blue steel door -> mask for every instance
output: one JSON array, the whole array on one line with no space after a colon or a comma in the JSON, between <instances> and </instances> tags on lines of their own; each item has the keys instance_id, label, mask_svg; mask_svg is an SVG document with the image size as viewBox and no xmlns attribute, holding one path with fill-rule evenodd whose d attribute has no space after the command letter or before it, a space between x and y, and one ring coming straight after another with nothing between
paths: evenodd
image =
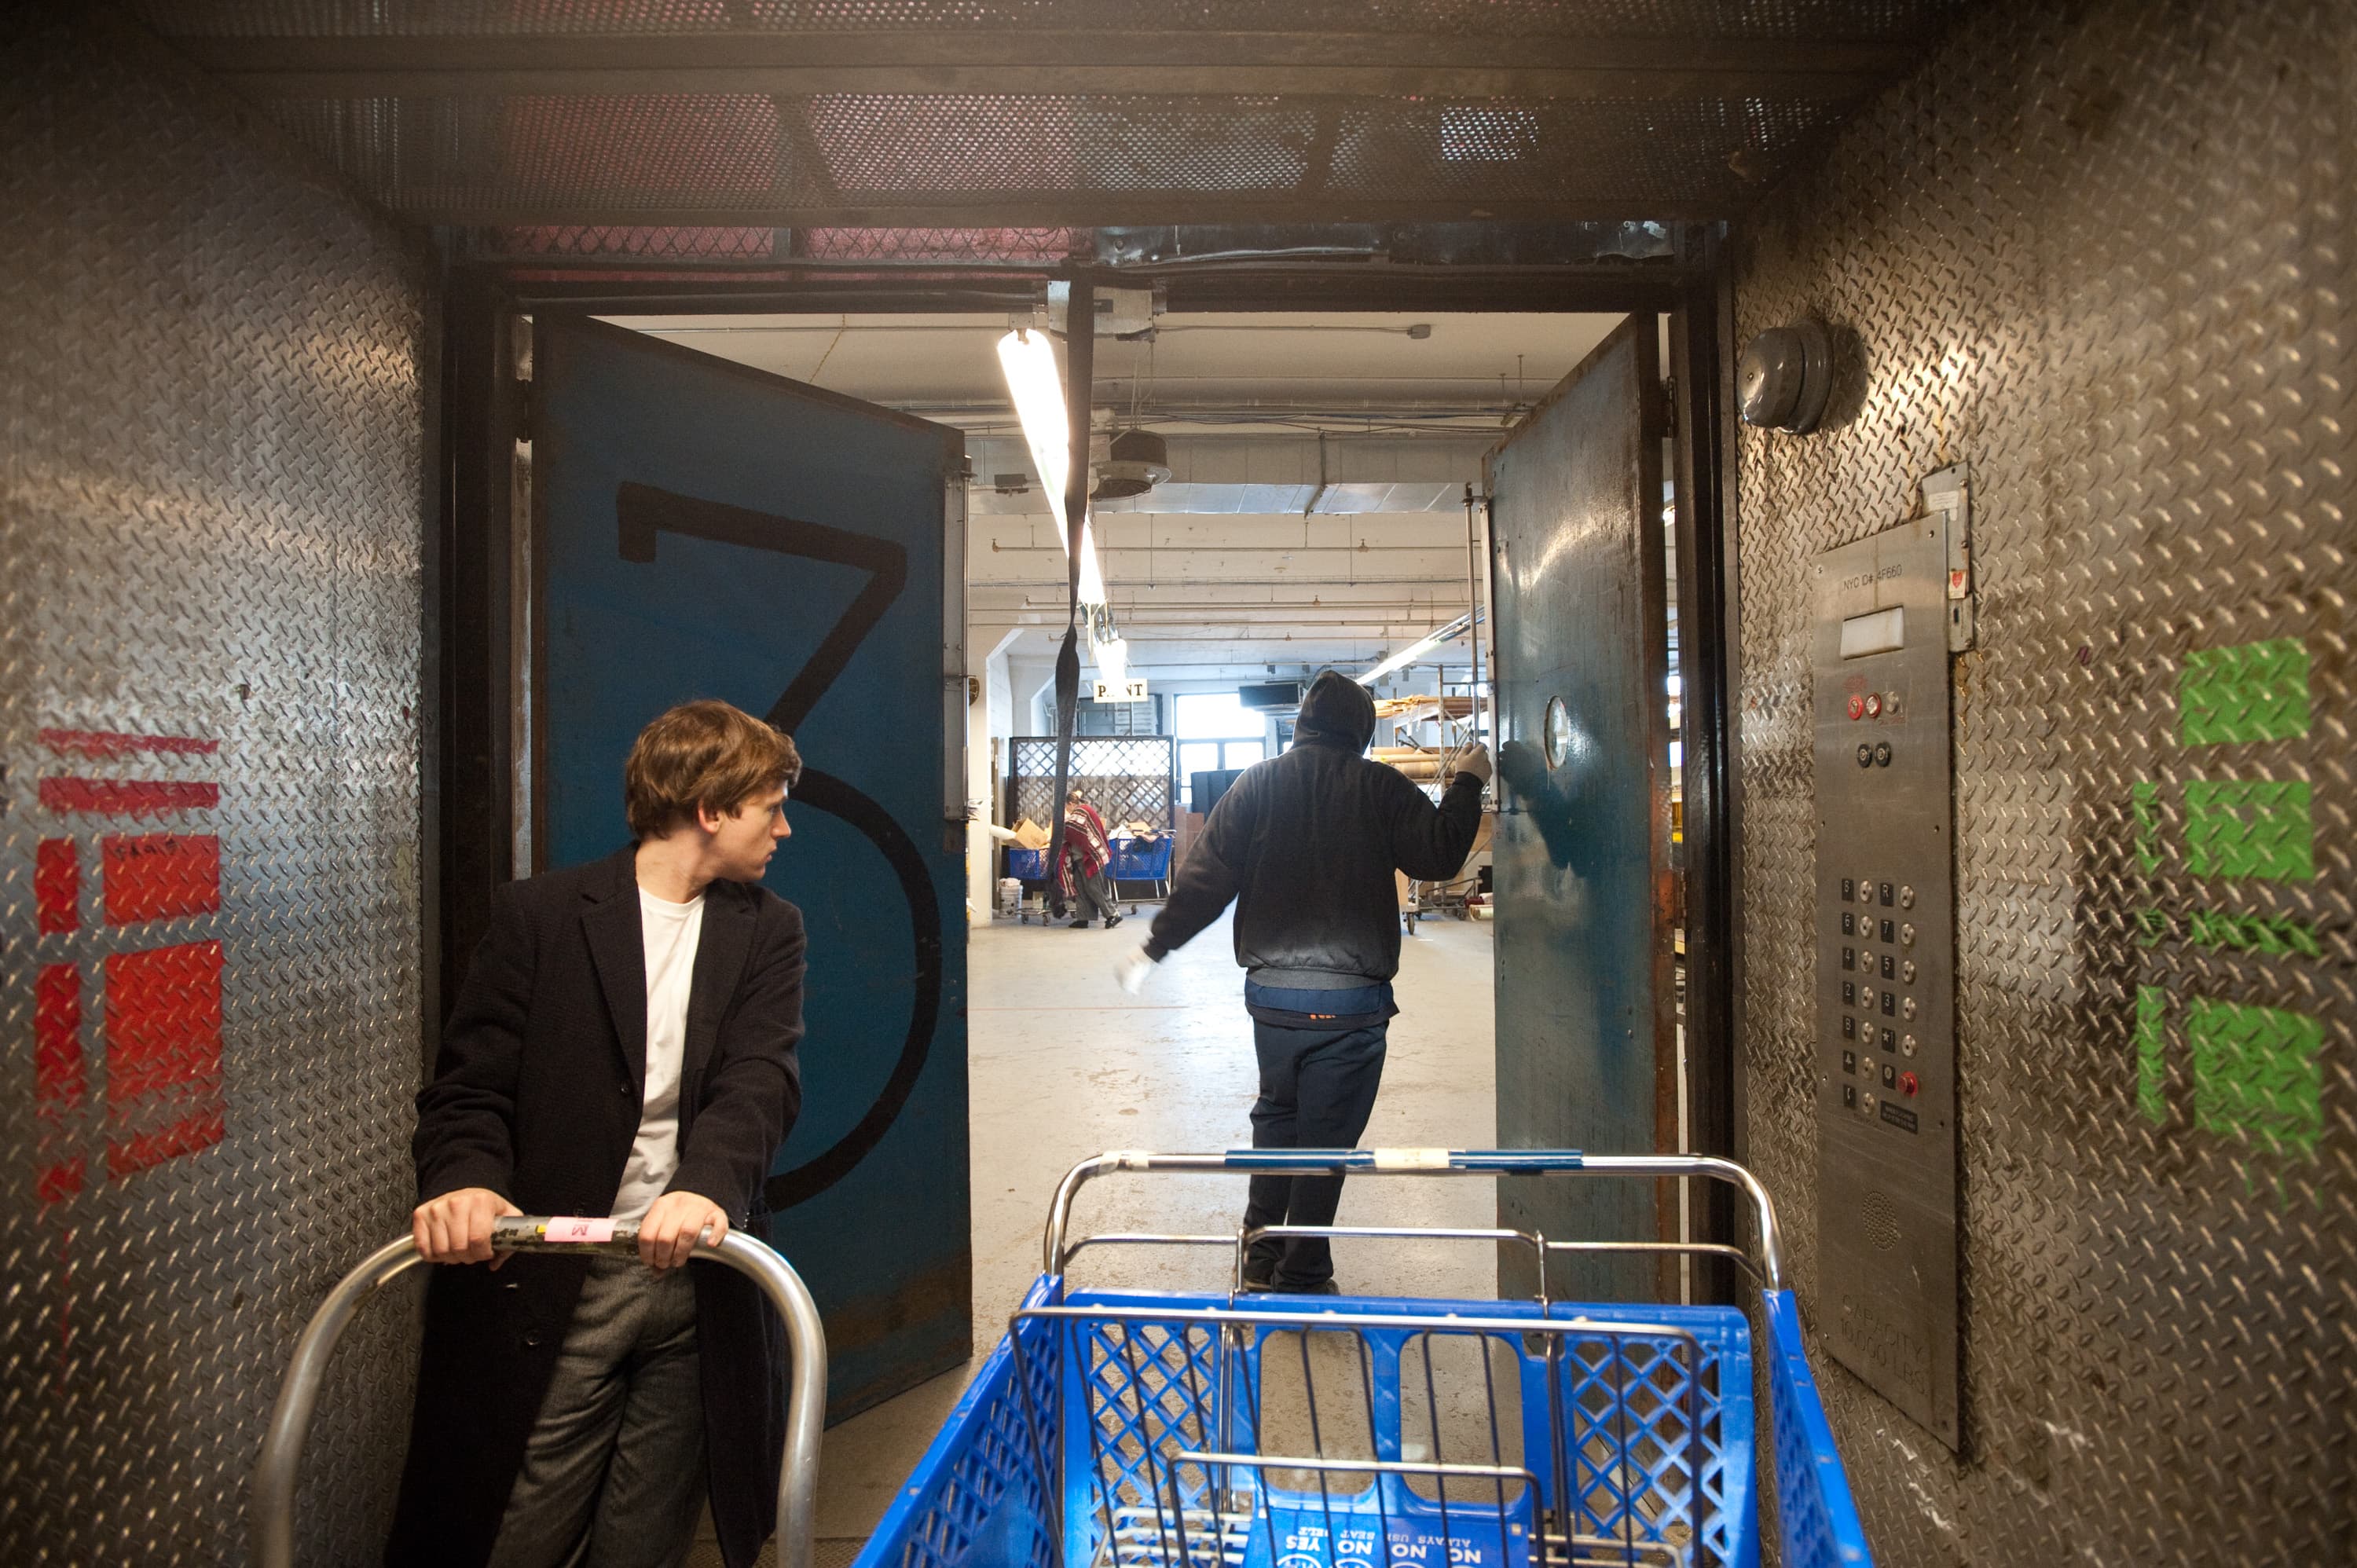
<instances>
[{"instance_id":1,"label":"blue steel door","mask_svg":"<svg viewBox=\"0 0 2357 1568\"><path fill-rule=\"evenodd\" d=\"M1662 449L1663 421L1655 317L1639 314L1620 325L1489 456L1501 813L1493 845L1498 1133L1501 1144L1623 1155L1674 1146L1676 1133L1666 612ZM1674 1210L1647 1184L1603 1179L1499 1184L1500 1225L1565 1240L1661 1240ZM1595 1298L1658 1297L1665 1282L1650 1265L1589 1255L1558 1260L1548 1272L1557 1292ZM1501 1289L1519 1293L1530 1285L1527 1251L1501 1250Z\"/></svg>"},{"instance_id":2,"label":"blue steel door","mask_svg":"<svg viewBox=\"0 0 2357 1568\"><path fill-rule=\"evenodd\" d=\"M592 321L542 318L534 337L534 860L539 869L581 864L627 843L619 769L640 727L673 703L705 696L727 700L791 733L806 763L768 885L803 910L808 930L804 1105L769 1180L770 1238L806 1277L824 1312L831 1354L830 1417L838 1420L967 1359L971 1344L963 828L945 832L950 789L963 804L963 701L944 702L945 674L962 690L962 434Z\"/></svg>"}]
</instances>

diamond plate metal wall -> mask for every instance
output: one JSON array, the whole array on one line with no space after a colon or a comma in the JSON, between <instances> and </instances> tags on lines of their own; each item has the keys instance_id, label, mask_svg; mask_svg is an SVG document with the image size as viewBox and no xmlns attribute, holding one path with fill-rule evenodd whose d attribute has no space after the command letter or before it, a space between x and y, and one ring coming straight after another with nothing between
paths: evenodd
<instances>
[{"instance_id":1,"label":"diamond plate metal wall","mask_svg":"<svg viewBox=\"0 0 2357 1568\"><path fill-rule=\"evenodd\" d=\"M404 1225L411 1185L405 1146L419 1063L419 768L421 469L432 328L431 271L387 223L241 135L212 93L125 40L16 10L2 22L0 283L11 318L0 339L0 408L8 435L0 494L0 1559L13 1564L242 1562L247 1476L294 1335L335 1276ZM360 1562L381 1536L405 1422L414 1317L397 1299L370 1313L338 1359L307 1454L302 1536L306 1562Z\"/></svg>"},{"instance_id":2,"label":"diamond plate metal wall","mask_svg":"<svg viewBox=\"0 0 2357 1568\"><path fill-rule=\"evenodd\" d=\"M1820 822L1810 792L1809 557L1911 513L1921 476L1953 461L1970 464L1980 650L1961 659L1955 710L1965 1450L1957 1461L1821 1353L1813 1355L1881 1563L2345 1563L2356 1534L2357 1079L2350 815L2357 689L2349 630L2357 536L2352 519L2352 246L2357 12L2328 3L2168 7L2105 0L2075 7L2007 5L1973 13L1920 71L1839 134L1823 162L1766 202L1739 254L1738 338L1810 312L1833 327L1843 377L1825 431L1803 438L1744 431L1740 454L1749 1159L1783 1202L1805 1307L1817 1307L1811 897Z\"/></svg>"}]
</instances>

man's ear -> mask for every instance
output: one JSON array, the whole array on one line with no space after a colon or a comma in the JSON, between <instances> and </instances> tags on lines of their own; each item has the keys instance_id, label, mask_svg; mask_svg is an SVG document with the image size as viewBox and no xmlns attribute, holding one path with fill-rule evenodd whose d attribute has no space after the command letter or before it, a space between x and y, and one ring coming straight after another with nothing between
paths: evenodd
<instances>
[{"instance_id":1,"label":"man's ear","mask_svg":"<svg viewBox=\"0 0 2357 1568\"><path fill-rule=\"evenodd\" d=\"M694 808L695 823L706 835L716 833L728 813L716 812L704 801L698 800Z\"/></svg>"}]
</instances>

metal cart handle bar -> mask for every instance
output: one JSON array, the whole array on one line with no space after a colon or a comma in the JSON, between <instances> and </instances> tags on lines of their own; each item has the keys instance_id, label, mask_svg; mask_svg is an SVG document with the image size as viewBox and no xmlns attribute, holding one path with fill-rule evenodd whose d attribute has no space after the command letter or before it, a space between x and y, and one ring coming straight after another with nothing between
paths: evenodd
<instances>
[{"instance_id":1,"label":"metal cart handle bar","mask_svg":"<svg viewBox=\"0 0 2357 1568\"><path fill-rule=\"evenodd\" d=\"M377 1250L336 1284L305 1326L274 1406L256 1469L249 1511L253 1556L257 1568L294 1568L294 1506L300 1454L329 1356L361 1306L387 1283L420 1262L412 1236L404 1235ZM801 1277L774 1250L742 1231L733 1230L715 1247L700 1247L691 1255L698 1261L726 1264L753 1281L782 1319L791 1359L788 1427L777 1498L780 1568L812 1568L815 1498L827 1373L824 1331L815 1303ZM496 1220L491 1242L496 1251L637 1255L637 1225L631 1222L567 1220L548 1217L510 1217ZM566 1230L597 1240L562 1240Z\"/></svg>"},{"instance_id":2,"label":"metal cart handle bar","mask_svg":"<svg viewBox=\"0 0 2357 1568\"><path fill-rule=\"evenodd\" d=\"M1060 1275L1070 1254L1065 1243L1073 1199L1088 1180L1122 1172L1176 1173L1267 1173L1407 1176L1530 1176L1561 1174L1632 1177L1707 1177L1736 1187L1751 1198L1756 1219L1755 1273L1770 1291L1783 1289L1784 1260L1781 1233L1770 1196L1749 1169L1722 1157L1691 1155L1591 1155L1570 1150L1474 1150L1381 1148L1351 1150L1243 1149L1214 1153L1165 1154L1141 1150L1112 1151L1078 1163L1065 1175L1056 1192L1043 1239L1043 1272Z\"/></svg>"}]
</instances>

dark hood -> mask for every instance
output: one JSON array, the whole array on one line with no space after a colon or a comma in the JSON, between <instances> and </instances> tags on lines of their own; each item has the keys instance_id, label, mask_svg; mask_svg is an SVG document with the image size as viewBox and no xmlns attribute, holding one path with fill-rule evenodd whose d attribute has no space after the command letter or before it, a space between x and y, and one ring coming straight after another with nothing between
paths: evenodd
<instances>
[{"instance_id":1,"label":"dark hood","mask_svg":"<svg viewBox=\"0 0 2357 1568\"><path fill-rule=\"evenodd\" d=\"M1340 746L1355 753L1363 752L1373 738L1376 724L1375 702L1366 689L1350 678L1331 670L1320 673L1302 701L1297 718L1296 744L1316 742Z\"/></svg>"}]
</instances>

